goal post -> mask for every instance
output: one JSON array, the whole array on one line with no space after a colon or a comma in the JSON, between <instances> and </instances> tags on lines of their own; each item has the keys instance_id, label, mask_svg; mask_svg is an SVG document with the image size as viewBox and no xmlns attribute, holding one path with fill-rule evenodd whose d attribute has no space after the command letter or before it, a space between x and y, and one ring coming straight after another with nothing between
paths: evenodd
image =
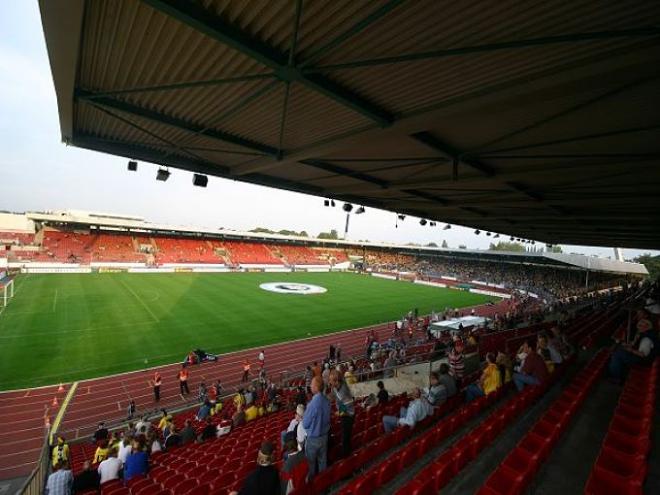
<instances>
[{"instance_id":1,"label":"goal post","mask_svg":"<svg viewBox=\"0 0 660 495\"><path fill-rule=\"evenodd\" d=\"M14 296L14 280L9 280L5 282L0 282L0 307L6 307L10 301Z\"/></svg>"}]
</instances>

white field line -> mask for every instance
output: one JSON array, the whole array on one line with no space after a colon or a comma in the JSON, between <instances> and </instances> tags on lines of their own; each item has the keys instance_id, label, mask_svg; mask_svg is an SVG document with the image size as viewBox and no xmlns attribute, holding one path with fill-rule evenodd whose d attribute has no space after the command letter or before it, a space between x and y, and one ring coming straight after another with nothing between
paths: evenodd
<instances>
[{"instance_id":1,"label":"white field line","mask_svg":"<svg viewBox=\"0 0 660 495\"><path fill-rule=\"evenodd\" d=\"M119 279L119 281L137 300L150 315L151 315L155 322L160 322L160 320L151 309L134 290L127 285L123 280Z\"/></svg>"}]
</instances>

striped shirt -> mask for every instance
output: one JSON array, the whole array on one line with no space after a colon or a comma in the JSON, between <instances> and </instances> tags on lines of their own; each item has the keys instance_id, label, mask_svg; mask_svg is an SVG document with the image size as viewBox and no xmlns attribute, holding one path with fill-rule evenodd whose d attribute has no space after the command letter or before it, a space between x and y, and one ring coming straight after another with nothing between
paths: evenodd
<instances>
[{"instance_id":1,"label":"striped shirt","mask_svg":"<svg viewBox=\"0 0 660 495\"><path fill-rule=\"evenodd\" d=\"M451 375L458 379L462 379L464 375L465 367L464 357L462 353L458 353L451 351L448 356L450 371Z\"/></svg>"}]
</instances>

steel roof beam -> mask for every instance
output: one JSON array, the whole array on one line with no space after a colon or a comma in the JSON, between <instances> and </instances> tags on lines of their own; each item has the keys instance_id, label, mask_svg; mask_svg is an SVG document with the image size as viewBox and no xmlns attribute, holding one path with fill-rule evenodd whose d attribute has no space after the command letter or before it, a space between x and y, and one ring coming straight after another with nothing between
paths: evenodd
<instances>
[{"instance_id":1,"label":"steel roof beam","mask_svg":"<svg viewBox=\"0 0 660 495\"><path fill-rule=\"evenodd\" d=\"M585 42L624 38L648 38L660 35L660 27L646 27L634 29L582 33L518 40L455 48L408 54L397 56L385 57L312 67L305 70L311 72L351 69L410 62L498 51L551 45L556 44Z\"/></svg>"},{"instance_id":2,"label":"steel roof beam","mask_svg":"<svg viewBox=\"0 0 660 495\"><path fill-rule=\"evenodd\" d=\"M276 78L274 73L267 73L263 74L250 74L242 76L203 80L191 81L183 81L175 83L145 86L141 86L130 88L125 88L94 93L90 98L94 98L119 95L149 92L176 90L212 86L218 86L228 84L233 84L239 82L245 82L272 79Z\"/></svg>"},{"instance_id":3,"label":"steel roof beam","mask_svg":"<svg viewBox=\"0 0 660 495\"><path fill-rule=\"evenodd\" d=\"M82 102L114 109L121 112L162 124L221 141L233 144L274 157L278 157L278 150L273 147L224 132L206 128L207 127L195 124L152 110L137 106L133 104L108 97L94 97L94 94L83 90L78 90L76 97L78 101Z\"/></svg>"},{"instance_id":4,"label":"steel roof beam","mask_svg":"<svg viewBox=\"0 0 660 495\"><path fill-rule=\"evenodd\" d=\"M438 152L452 161L461 163L480 172L481 173L489 177L494 176L496 172L494 168L488 165L482 163L476 160L469 159L465 159L460 151L449 145L430 133L425 131L410 135L411 138Z\"/></svg>"},{"instance_id":5,"label":"steel roof beam","mask_svg":"<svg viewBox=\"0 0 660 495\"><path fill-rule=\"evenodd\" d=\"M385 188L389 187L389 183L382 179L327 162L319 160L308 159L310 160L301 160L299 163L305 165L329 172L333 174L351 178L376 185L381 188Z\"/></svg>"},{"instance_id":6,"label":"steel roof beam","mask_svg":"<svg viewBox=\"0 0 660 495\"><path fill-rule=\"evenodd\" d=\"M313 91L322 94L340 104L348 107L384 127L391 125L395 117L387 111L370 102L342 86L319 74L304 75L298 68L288 66L288 55L279 51L267 44L252 38L246 33L227 23L201 6L185 0L141 0L156 10L171 17L205 35L236 50L241 53L274 70L276 77L284 82L296 82Z\"/></svg>"}]
</instances>

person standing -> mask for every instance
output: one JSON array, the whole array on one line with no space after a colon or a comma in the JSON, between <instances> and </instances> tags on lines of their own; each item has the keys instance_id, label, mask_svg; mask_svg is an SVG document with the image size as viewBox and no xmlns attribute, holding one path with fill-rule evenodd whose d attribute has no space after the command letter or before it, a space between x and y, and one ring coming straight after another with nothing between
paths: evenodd
<instances>
[{"instance_id":1,"label":"person standing","mask_svg":"<svg viewBox=\"0 0 660 495\"><path fill-rule=\"evenodd\" d=\"M463 343L460 337L456 337L452 348L448 354L448 358L450 371L450 375L454 378L458 387L460 387L461 381L463 378L465 370L465 364L463 351L464 349Z\"/></svg>"},{"instance_id":2,"label":"person standing","mask_svg":"<svg viewBox=\"0 0 660 495\"><path fill-rule=\"evenodd\" d=\"M340 417L342 428L342 452L344 457L348 457L351 452L351 443L355 412L354 405L354 399L350 390L347 384L336 370L332 370L329 376L329 382L335 396L337 405L337 413Z\"/></svg>"},{"instance_id":3,"label":"person standing","mask_svg":"<svg viewBox=\"0 0 660 495\"><path fill-rule=\"evenodd\" d=\"M250 364L248 360L246 358L243 365L243 374L242 376L241 383L244 383L249 381L250 368Z\"/></svg>"},{"instance_id":4,"label":"person standing","mask_svg":"<svg viewBox=\"0 0 660 495\"><path fill-rule=\"evenodd\" d=\"M162 383L162 378L159 372L157 370L154 374L153 385L153 389L155 403L160 401L160 390Z\"/></svg>"},{"instance_id":5,"label":"person standing","mask_svg":"<svg viewBox=\"0 0 660 495\"><path fill-rule=\"evenodd\" d=\"M311 388L313 397L306 409L303 418L303 427L307 434L305 445L305 453L309 463L309 479L311 480L317 473L326 469L327 465L327 457L328 435L330 428L330 404L326 397L322 394L323 383L321 377L314 377L311 382Z\"/></svg>"},{"instance_id":6,"label":"person standing","mask_svg":"<svg viewBox=\"0 0 660 495\"><path fill-rule=\"evenodd\" d=\"M127 410L127 419L128 421L132 420L135 414L136 410L136 405L134 400L130 400Z\"/></svg>"},{"instance_id":7,"label":"person standing","mask_svg":"<svg viewBox=\"0 0 660 495\"><path fill-rule=\"evenodd\" d=\"M263 349L258 355L258 359L260 366L261 369L263 369L265 365L265 352Z\"/></svg>"},{"instance_id":8,"label":"person standing","mask_svg":"<svg viewBox=\"0 0 660 495\"><path fill-rule=\"evenodd\" d=\"M58 463L62 463L64 461L69 461L69 447L65 440L64 436L58 435L57 438L57 442L52 451L52 466L55 467Z\"/></svg>"},{"instance_id":9,"label":"person standing","mask_svg":"<svg viewBox=\"0 0 660 495\"><path fill-rule=\"evenodd\" d=\"M56 471L49 475L46 487L46 493L53 495L71 495L74 480L72 472L69 467L68 461L64 460L57 464L56 468L58 468Z\"/></svg>"},{"instance_id":10,"label":"person standing","mask_svg":"<svg viewBox=\"0 0 660 495\"><path fill-rule=\"evenodd\" d=\"M181 395L188 394L190 393L188 383L188 377L189 377L187 369L184 367L182 367L178 374Z\"/></svg>"}]
</instances>

